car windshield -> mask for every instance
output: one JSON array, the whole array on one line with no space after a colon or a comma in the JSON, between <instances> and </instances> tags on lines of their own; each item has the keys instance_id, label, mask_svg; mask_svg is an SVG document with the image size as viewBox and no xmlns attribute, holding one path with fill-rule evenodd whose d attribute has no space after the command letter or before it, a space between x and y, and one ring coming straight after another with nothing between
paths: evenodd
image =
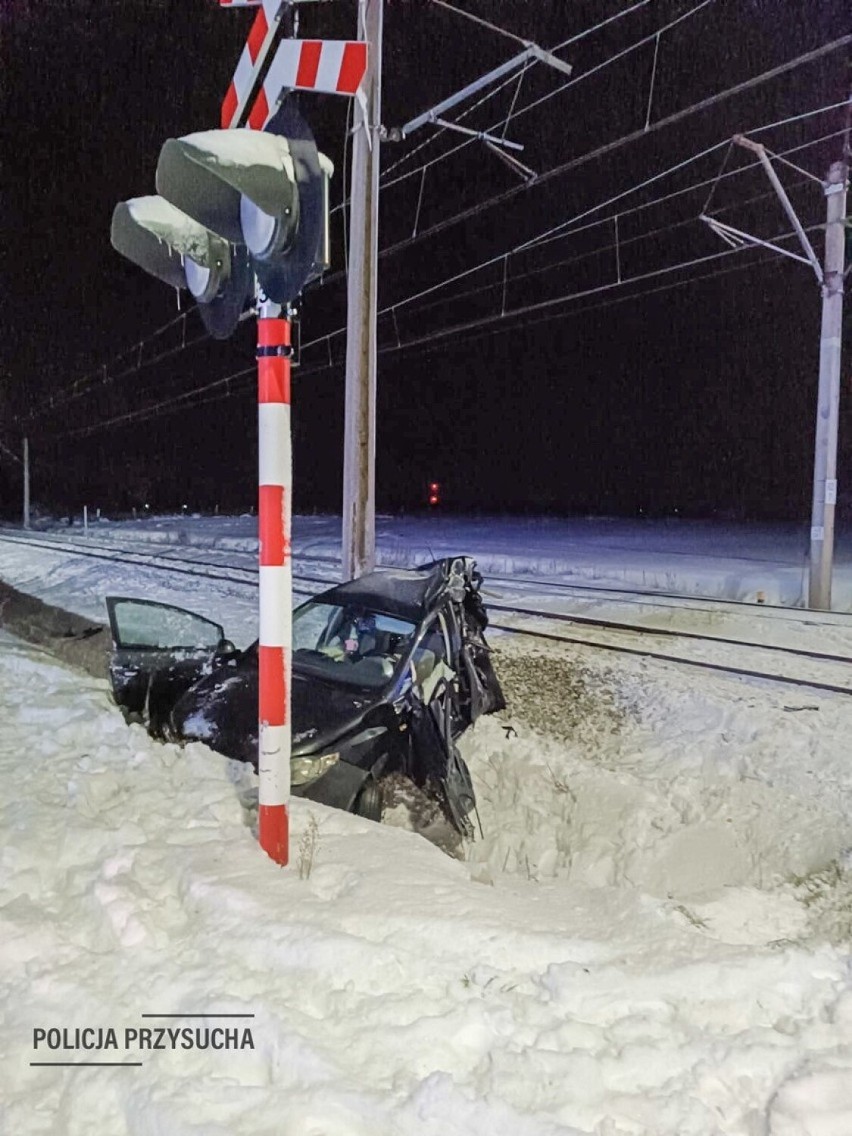
<instances>
[{"instance_id":1,"label":"car windshield","mask_svg":"<svg viewBox=\"0 0 852 1136\"><path fill-rule=\"evenodd\" d=\"M392 679L416 629L415 624L362 606L354 605L341 606L322 602L310 602L295 610L293 617L293 663L295 667L332 680L372 689L381 689Z\"/></svg>"}]
</instances>

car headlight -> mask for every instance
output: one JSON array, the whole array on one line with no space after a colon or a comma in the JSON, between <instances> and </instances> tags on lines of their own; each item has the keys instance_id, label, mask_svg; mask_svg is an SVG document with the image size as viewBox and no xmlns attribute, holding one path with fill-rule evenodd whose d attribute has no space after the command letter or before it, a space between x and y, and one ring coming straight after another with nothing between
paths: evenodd
<instances>
[{"instance_id":1,"label":"car headlight","mask_svg":"<svg viewBox=\"0 0 852 1136\"><path fill-rule=\"evenodd\" d=\"M304 785L317 779L329 770L340 759L340 751L311 757L304 757L292 759L290 764L291 778L291 785Z\"/></svg>"}]
</instances>

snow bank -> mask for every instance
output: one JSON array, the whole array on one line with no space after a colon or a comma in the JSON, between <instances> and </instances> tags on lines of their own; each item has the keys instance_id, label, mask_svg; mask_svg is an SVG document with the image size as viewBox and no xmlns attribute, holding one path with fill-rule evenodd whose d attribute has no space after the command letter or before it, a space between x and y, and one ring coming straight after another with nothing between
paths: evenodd
<instances>
[{"instance_id":1,"label":"snow bank","mask_svg":"<svg viewBox=\"0 0 852 1136\"><path fill-rule=\"evenodd\" d=\"M293 866L282 872L258 852L252 830L254 777L198 745L177 749L156 744L110 707L103 683L79 680L20 642L0 636L0 765L7 791L0 807L3 1043L0 1086L9 1133L132 1136L574 1136L809 1136L852 1131L852 988L847 950L811 940L804 911L788 894L731 887L698 910L637 888L588 885L595 872L501 876L493 887L469 879L483 866L451 860L417 836L299 801L293 803ZM35 1028L139 1027L142 1014L250 1014L253 1049L130 1050L119 1058L142 1061L141 1068L33 1068L33 1059L80 1059L80 1052L33 1051ZM602 747L600 768L631 787L628 743ZM475 747L483 765L500 747L477 729ZM513 760L533 763L537 741L526 739ZM663 784L669 737L652 757Z\"/></svg>"},{"instance_id":2,"label":"snow bank","mask_svg":"<svg viewBox=\"0 0 852 1136\"><path fill-rule=\"evenodd\" d=\"M387 566L412 566L445 555L467 554L474 555L485 573L560 578L567 581L751 601L762 595L765 603L802 607L807 589L808 526L804 525L743 523L658 519L636 520L600 517L466 517L435 513L428 516L377 517L378 563ZM252 552L256 551L257 517L195 517L151 518L98 525L98 533L112 532L139 539L174 542ZM330 516L298 516L293 518L293 547L295 556L340 557L340 518ZM835 610L852 611L852 535L839 531L835 551L833 599Z\"/></svg>"}]
</instances>

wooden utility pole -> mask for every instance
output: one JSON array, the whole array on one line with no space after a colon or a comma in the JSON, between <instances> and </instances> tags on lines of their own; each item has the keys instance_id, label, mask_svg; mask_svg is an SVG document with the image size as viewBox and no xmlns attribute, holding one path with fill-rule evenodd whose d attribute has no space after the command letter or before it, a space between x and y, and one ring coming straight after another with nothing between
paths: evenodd
<instances>
[{"instance_id":1,"label":"wooden utility pole","mask_svg":"<svg viewBox=\"0 0 852 1136\"><path fill-rule=\"evenodd\" d=\"M379 172L380 165L381 71L383 0L359 0L359 38L368 43L368 65L362 88L364 99L355 99L351 186L344 442L342 537L342 579L357 577L375 568L375 464L376 442L376 336Z\"/></svg>"},{"instance_id":2,"label":"wooden utility pole","mask_svg":"<svg viewBox=\"0 0 852 1136\"><path fill-rule=\"evenodd\" d=\"M845 161L832 163L825 186L827 205L822 312L811 528L810 537L809 608L830 609L834 543L835 510L837 494L837 462L845 242L845 227L848 169Z\"/></svg>"},{"instance_id":3,"label":"wooden utility pole","mask_svg":"<svg viewBox=\"0 0 852 1136\"><path fill-rule=\"evenodd\" d=\"M28 438L24 436L23 443L23 529L30 529L30 482L29 451Z\"/></svg>"}]
</instances>

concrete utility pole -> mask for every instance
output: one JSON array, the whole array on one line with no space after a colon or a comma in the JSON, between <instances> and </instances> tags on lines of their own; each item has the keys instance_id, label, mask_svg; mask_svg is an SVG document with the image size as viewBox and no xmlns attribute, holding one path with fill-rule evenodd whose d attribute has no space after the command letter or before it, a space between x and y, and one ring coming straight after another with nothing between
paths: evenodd
<instances>
[{"instance_id":1,"label":"concrete utility pole","mask_svg":"<svg viewBox=\"0 0 852 1136\"><path fill-rule=\"evenodd\" d=\"M837 492L836 466L838 435L846 212L849 165L848 132L844 147L844 160L833 163L824 184L827 207L824 265L820 264L806 232L775 171L765 147L741 135L735 135L732 141L757 155L797 235L804 255L734 228L715 217L702 214L701 219L732 247L764 247L811 266L820 285L823 299L815 444L808 591L809 608L830 610L834 544L834 527Z\"/></svg>"},{"instance_id":2,"label":"concrete utility pole","mask_svg":"<svg viewBox=\"0 0 852 1136\"><path fill-rule=\"evenodd\" d=\"M848 170L846 162L834 162L830 168L825 186L827 205L821 335L820 344L818 400L816 426L812 514L810 538L809 608L830 609L834 543L834 530L837 489L836 471L837 459L845 246L845 228Z\"/></svg>"},{"instance_id":3,"label":"concrete utility pole","mask_svg":"<svg viewBox=\"0 0 852 1136\"><path fill-rule=\"evenodd\" d=\"M30 478L28 438L24 437L23 442L23 529L30 529Z\"/></svg>"},{"instance_id":4,"label":"concrete utility pole","mask_svg":"<svg viewBox=\"0 0 852 1136\"><path fill-rule=\"evenodd\" d=\"M380 166L381 74L383 0L359 0L359 38L368 43L368 65L362 88L365 99L355 101L351 187L344 446L342 538L342 579L361 576L375 568L376 343L379 173Z\"/></svg>"}]
</instances>

